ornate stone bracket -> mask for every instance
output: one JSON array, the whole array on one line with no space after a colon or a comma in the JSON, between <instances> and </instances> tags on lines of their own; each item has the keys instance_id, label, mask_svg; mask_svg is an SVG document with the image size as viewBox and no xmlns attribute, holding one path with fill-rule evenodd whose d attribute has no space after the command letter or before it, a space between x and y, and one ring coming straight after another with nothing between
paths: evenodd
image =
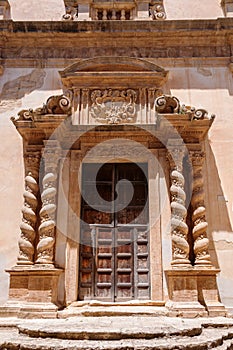
<instances>
[{"instance_id":1,"label":"ornate stone bracket","mask_svg":"<svg viewBox=\"0 0 233 350\"><path fill-rule=\"evenodd\" d=\"M49 140L44 142L45 146L43 151L44 169L45 174L42 181L43 189L41 194L42 206L40 212L40 216L41 222L39 228L39 241L37 245L37 257L36 264L53 264L54 260L55 229L56 225L56 213L57 177L57 170L58 162L60 158L60 147L58 141L54 140Z\"/></svg>"},{"instance_id":2,"label":"ornate stone bracket","mask_svg":"<svg viewBox=\"0 0 233 350\"><path fill-rule=\"evenodd\" d=\"M154 1L152 0L149 5L149 13L150 17L154 20L162 20L166 19L166 15L164 7L163 2L162 0L156 1Z\"/></svg>"},{"instance_id":3,"label":"ornate stone bracket","mask_svg":"<svg viewBox=\"0 0 233 350\"><path fill-rule=\"evenodd\" d=\"M186 219L187 211L185 207L185 203L186 195L184 189L184 178L182 173L183 169L183 158L185 154L185 150L183 146L180 141L170 140L167 147L168 153L168 158L170 165L171 173L170 171L171 188L170 186L171 202L171 225L172 247L172 260L171 264L175 267L186 266L190 266L189 255L189 245L187 240L188 228L186 223Z\"/></svg>"},{"instance_id":4,"label":"ornate stone bracket","mask_svg":"<svg viewBox=\"0 0 233 350\"><path fill-rule=\"evenodd\" d=\"M193 227L192 233L194 241L195 265L203 267L212 267L208 247L209 249L209 241L207 237L207 232L208 224L206 220L206 209L204 203L204 196L203 181L202 168L204 160L204 153L201 151L190 151L189 155L193 168L193 190L191 202L193 211L192 215Z\"/></svg>"}]
</instances>

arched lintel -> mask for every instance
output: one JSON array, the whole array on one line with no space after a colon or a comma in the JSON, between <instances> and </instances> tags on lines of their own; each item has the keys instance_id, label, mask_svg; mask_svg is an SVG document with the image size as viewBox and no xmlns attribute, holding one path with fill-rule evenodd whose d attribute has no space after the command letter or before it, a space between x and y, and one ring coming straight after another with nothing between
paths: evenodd
<instances>
[{"instance_id":1,"label":"arched lintel","mask_svg":"<svg viewBox=\"0 0 233 350\"><path fill-rule=\"evenodd\" d=\"M136 87L159 88L167 81L168 71L145 59L120 56L112 57L105 56L103 57L97 57L89 59L85 59L77 62L59 72L61 76L62 82L68 89L73 88L98 88L121 88Z\"/></svg>"},{"instance_id":2,"label":"arched lintel","mask_svg":"<svg viewBox=\"0 0 233 350\"><path fill-rule=\"evenodd\" d=\"M92 72L90 71L97 72L110 71L115 72L119 71L123 72L130 71L153 72L163 73L165 77L169 73L161 67L145 59L136 58L124 56L114 56L116 57L108 56L101 56L82 60L71 65L66 68L62 71L60 71L61 76L68 76L73 74L71 73L82 72Z\"/></svg>"}]
</instances>

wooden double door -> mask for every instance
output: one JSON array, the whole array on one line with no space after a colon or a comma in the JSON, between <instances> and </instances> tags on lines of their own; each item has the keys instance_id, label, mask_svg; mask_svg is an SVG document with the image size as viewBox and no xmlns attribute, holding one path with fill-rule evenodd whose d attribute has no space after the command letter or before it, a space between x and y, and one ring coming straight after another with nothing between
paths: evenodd
<instances>
[{"instance_id":1,"label":"wooden double door","mask_svg":"<svg viewBox=\"0 0 233 350\"><path fill-rule=\"evenodd\" d=\"M82 218L80 240L79 283L79 300L94 299L106 301L125 301L135 299L150 299L149 252L148 194L147 165L143 163L138 164L132 163L107 163L102 166L98 164L83 164L82 175Z\"/></svg>"}]
</instances>

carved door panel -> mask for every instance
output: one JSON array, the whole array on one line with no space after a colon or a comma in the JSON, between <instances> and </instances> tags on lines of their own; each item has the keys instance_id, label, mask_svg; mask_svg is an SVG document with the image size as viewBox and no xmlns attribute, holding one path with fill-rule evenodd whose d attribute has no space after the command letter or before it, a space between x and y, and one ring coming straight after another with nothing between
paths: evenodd
<instances>
[{"instance_id":1,"label":"carved door panel","mask_svg":"<svg viewBox=\"0 0 233 350\"><path fill-rule=\"evenodd\" d=\"M107 301L121 301L135 299L149 299L150 295L149 270L149 244L148 221L147 184L147 168L145 164L137 165L132 163L114 164L108 163L99 169L97 164L85 164L83 168L82 195L82 217L80 251L79 299L95 299ZM118 182L121 187L116 194ZM132 187L130 193L128 180ZM97 169L97 176L93 176Z\"/></svg>"}]
</instances>

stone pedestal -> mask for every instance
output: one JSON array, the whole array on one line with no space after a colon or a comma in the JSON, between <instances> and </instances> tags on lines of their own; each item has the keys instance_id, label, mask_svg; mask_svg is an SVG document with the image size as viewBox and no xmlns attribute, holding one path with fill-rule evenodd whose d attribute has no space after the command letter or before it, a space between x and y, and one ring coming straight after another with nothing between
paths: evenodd
<instances>
[{"instance_id":1,"label":"stone pedestal","mask_svg":"<svg viewBox=\"0 0 233 350\"><path fill-rule=\"evenodd\" d=\"M194 317L201 316L225 316L226 312L225 307L220 303L218 293L216 278L216 274L220 271L214 268L208 269L198 269L189 267L188 269L173 269L165 271L168 285L169 296L170 300L166 304L166 306L169 310L169 315L172 316Z\"/></svg>"},{"instance_id":2,"label":"stone pedestal","mask_svg":"<svg viewBox=\"0 0 233 350\"><path fill-rule=\"evenodd\" d=\"M221 271L216 269L211 269L209 270L200 270L200 271L197 275L198 298L201 304L205 305L206 308L208 312L208 315L213 317L218 316L226 316L226 310L224 305L220 302L216 278L217 273Z\"/></svg>"},{"instance_id":3,"label":"stone pedestal","mask_svg":"<svg viewBox=\"0 0 233 350\"><path fill-rule=\"evenodd\" d=\"M57 292L58 281L60 274L64 271L61 269L44 266L35 266L17 266L6 271L10 274L9 301L0 308L0 315L3 317L14 317L16 316L22 318L26 317L29 318L36 318L40 317L47 318L51 318L56 317L56 313L59 305L58 301Z\"/></svg>"}]
</instances>

